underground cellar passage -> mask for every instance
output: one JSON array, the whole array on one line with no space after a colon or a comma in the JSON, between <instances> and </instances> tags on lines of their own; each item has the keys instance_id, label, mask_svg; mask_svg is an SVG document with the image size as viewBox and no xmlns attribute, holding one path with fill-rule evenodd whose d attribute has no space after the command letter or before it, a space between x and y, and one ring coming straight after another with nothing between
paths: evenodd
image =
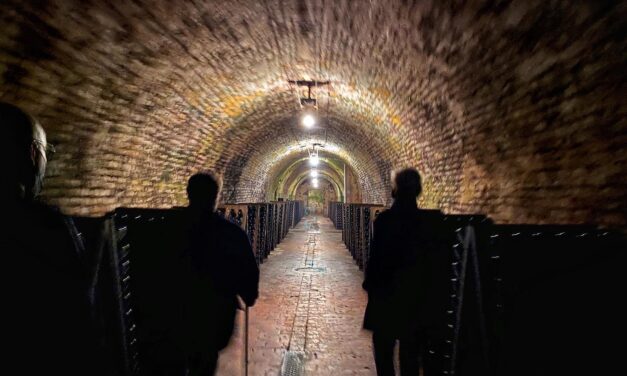
<instances>
[{"instance_id":1,"label":"underground cellar passage","mask_svg":"<svg viewBox=\"0 0 627 376\"><path fill-rule=\"evenodd\" d=\"M420 360L421 375L519 375L610 374L619 370L624 312L622 308L627 222L627 42L627 4L623 1L509 1L331 0L31 1L0 1L0 87L3 178L2 195L5 220L1 236L8 266L4 293L14 329L6 340L19 374L185 375L200 362L177 338L191 291L201 284L194 273L218 274L237 289L258 272L258 292L238 302L233 331L219 353L216 375L385 375L373 352L373 329L364 329L364 311L375 298L364 277L377 274L378 256L392 243L420 253L420 280L402 299L421 301L415 317L420 345L411 356ZM381 230L399 205L399 171L410 168L420 173L419 220ZM219 183L214 213L195 225L190 176L208 171ZM209 257L187 265L185 250L205 241L208 250L235 249L227 261ZM397 373L403 362L405 331L393 359ZM187 323L196 337L207 328ZM208 234L205 240L188 236L190 230ZM389 323L411 314L383 315ZM238 238L244 246L220 240ZM203 262L211 272L195 270ZM24 126L30 134L22 147Z\"/></svg>"}]
</instances>

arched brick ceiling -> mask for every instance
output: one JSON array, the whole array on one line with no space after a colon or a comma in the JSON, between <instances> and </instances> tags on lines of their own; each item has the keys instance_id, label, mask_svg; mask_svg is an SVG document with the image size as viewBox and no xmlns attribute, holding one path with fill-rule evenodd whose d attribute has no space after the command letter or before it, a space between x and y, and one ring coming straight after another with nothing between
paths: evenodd
<instances>
[{"instance_id":1,"label":"arched brick ceiling","mask_svg":"<svg viewBox=\"0 0 627 376\"><path fill-rule=\"evenodd\" d=\"M337 201L341 199L337 190L333 183L325 178L320 180L317 188L313 186L309 180L305 180L300 183L296 189L295 194L297 198L304 201L308 201L308 198L310 191L317 191L317 193L321 193L325 196L327 200L323 203L323 213L326 208L324 207L331 201ZM333 195L329 195L330 192Z\"/></svg>"},{"instance_id":2,"label":"arched brick ceiling","mask_svg":"<svg viewBox=\"0 0 627 376\"><path fill-rule=\"evenodd\" d=\"M268 178L268 182L272 183L268 189L266 198L270 200L280 197L293 199L298 185L306 178L310 175L311 171L316 170L319 175L327 176L340 196L344 197L345 190L344 185L344 161L340 159L321 155L318 167L312 167L309 162L306 151L300 153L296 153L296 156L285 158L279 163L275 163L272 168L270 173L267 174Z\"/></svg>"},{"instance_id":3,"label":"arched brick ceiling","mask_svg":"<svg viewBox=\"0 0 627 376\"><path fill-rule=\"evenodd\" d=\"M503 222L591 222L626 225L627 221L625 86L626 47L624 37L627 12L625 2L583 2L574 7L571 2L523 1L345 1L315 0L213 1L59 1L27 2L10 0L0 3L0 99L17 103L38 116L58 146L58 158L51 162L44 195L70 213L99 214L118 206L164 206L185 204L184 187L187 176L200 169L214 169L225 178L226 197L246 201L264 199L273 165L295 157L295 131L295 95L285 80L309 78L331 80L326 141L355 170L366 201L387 202L390 170L402 166L418 166L426 177L422 205L458 212L484 212Z\"/></svg>"},{"instance_id":4,"label":"arched brick ceiling","mask_svg":"<svg viewBox=\"0 0 627 376\"><path fill-rule=\"evenodd\" d=\"M344 109L330 110L328 116L321 111L319 118L319 124L315 130L306 132L299 126L299 116L294 95L290 93L288 88L284 101L257 107L250 117L242 117L241 121L226 138L235 139L242 137L246 145L255 145L246 148L226 165L225 173L226 186L232 187L225 197L226 201L260 200L268 194L268 186L278 174L270 172L283 162L289 162L307 155L307 151L301 146L310 147L315 143L325 145L320 150L320 156L336 156L351 166L357 173L363 186L368 188L368 192L385 192L384 180L390 167L382 156L392 150L391 145L386 145L388 139L382 135L375 136L371 134L373 127L365 123L358 123L350 119L348 114L336 113ZM382 200L379 196L373 195L372 200ZM277 117L284 113L291 115L283 118Z\"/></svg>"},{"instance_id":5,"label":"arched brick ceiling","mask_svg":"<svg viewBox=\"0 0 627 376\"><path fill-rule=\"evenodd\" d=\"M296 193L299 185L306 181L311 182L310 170L301 164L301 167L290 176L289 184L286 188L289 195L292 196ZM344 184L342 180L343 176L339 176L336 172L329 168L323 168L318 170L318 180L320 181L325 180L332 184L338 194L342 196L344 195Z\"/></svg>"}]
</instances>

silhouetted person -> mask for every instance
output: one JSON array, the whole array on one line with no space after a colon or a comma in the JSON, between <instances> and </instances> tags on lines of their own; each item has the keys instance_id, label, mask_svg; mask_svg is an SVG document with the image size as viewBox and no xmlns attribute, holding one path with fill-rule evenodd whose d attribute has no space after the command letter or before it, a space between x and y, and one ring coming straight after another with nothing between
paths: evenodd
<instances>
[{"instance_id":1,"label":"silhouetted person","mask_svg":"<svg viewBox=\"0 0 627 376\"><path fill-rule=\"evenodd\" d=\"M89 368L94 366L94 341L91 320L91 305L89 297L86 270L83 266L80 252L82 248L72 221L54 209L37 201L37 197L40 192L49 153L54 149L47 143L46 134L38 122L32 117L13 105L0 102L0 170L3 176L0 186L0 206L2 210L3 222L0 232L0 249L2 253L2 306L4 327L1 335L4 354L0 374L39 375L92 375L96 373Z\"/></svg>"},{"instance_id":2,"label":"silhouetted person","mask_svg":"<svg viewBox=\"0 0 627 376\"><path fill-rule=\"evenodd\" d=\"M364 321L364 328L373 331L373 344L376 367L378 376L395 375L393 357L395 343L399 341L400 367L402 376L419 375L419 360L423 347L423 326L422 319L425 287L425 257L433 242L428 218L431 214L418 209L416 201L421 192L421 177L415 169L405 169L395 175L392 195L394 202L391 208L379 214L374 223L374 230L370 251L370 257L363 286L368 291L368 301Z\"/></svg>"},{"instance_id":3,"label":"silhouetted person","mask_svg":"<svg viewBox=\"0 0 627 376\"><path fill-rule=\"evenodd\" d=\"M215 212L217 199L220 188L218 181L209 173L200 173L190 177L187 189L189 200L188 212L189 216L188 236L189 241L184 253L189 266L185 286L185 311L183 319L183 340L190 376L203 375L213 375L217 366L218 352L227 346L233 331L239 295L247 306L253 306L258 296L259 270L247 234L238 226L222 218Z\"/></svg>"}]
</instances>

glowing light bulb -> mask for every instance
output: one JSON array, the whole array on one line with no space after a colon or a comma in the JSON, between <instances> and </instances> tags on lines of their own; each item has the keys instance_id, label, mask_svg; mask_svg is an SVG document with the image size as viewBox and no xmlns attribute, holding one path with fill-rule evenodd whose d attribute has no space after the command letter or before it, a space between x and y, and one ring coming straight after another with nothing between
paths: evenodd
<instances>
[{"instance_id":1,"label":"glowing light bulb","mask_svg":"<svg viewBox=\"0 0 627 376\"><path fill-rule=\"evenodd\" d=\"M316 178L315 177L312 181L313 186L314 188L318 188L318 179Z\"/></svg>"},{"instance_id":2,"label":"glowing light bulb","mask_svg":"<svg viewBox=\"0 0 627 376\"><path fill-rule=\"evenodd\" d=\"M316 170L312 170L310 174L311 177L313 178L317 178L318 176L318 171Z\"/></svg>"},{"instance_id":3,"label":"glowing light bulb","mask_svg":"<svg viewBox=\"0 0 627 376\"><path fill-rule=\"evenodd\" d=\"M305 114L302 119L302 123L305 128L311 128L314 126L316 121L313 115L309 114Z\"/></svg>"},{"instance_id":4,"label":"glowing light bulb","mask_svg":"<svg viewBox=\"0 0 627 376\"><path fill-rule=\"evenodd\" d=\"M316 155L311 155L309 161L310 165L315 167L316 166L319 164L319 157Z\"/></svg>"}]
</instances>

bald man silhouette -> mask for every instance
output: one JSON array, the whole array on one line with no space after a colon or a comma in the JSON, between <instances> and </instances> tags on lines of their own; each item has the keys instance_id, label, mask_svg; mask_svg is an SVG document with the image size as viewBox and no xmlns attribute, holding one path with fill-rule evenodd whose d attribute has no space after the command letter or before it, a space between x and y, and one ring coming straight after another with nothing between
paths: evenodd
<instances>
[{"instance_id":1,"label":"bald man silhouette","mask_svg":"<svg viewBox=\"0 0 627 376\"><path fill-rule=\"evenodd\" d=\"M410 168L397 172L394 177L392 195L394 202L390 209L383 211L374 222L374 232L370 247L370 256L363 285L368 293L368 302L364 318L364 328L373 331L373 346L377 376L395 376L393 356L397 339L399 344L400 375L418 375L420 367L420 356L424 355L425 325L423 318L425 314L426 268L426 257L435 244L433 218L439 214L417 208L416 200L422 191L421 177L417 170Z\"/></svg>"},{"instance_id":2,"label":"bald man silhouette","mask_svg":"<svg viewBox=\"0 0 627 376\"><path fill-rule=\"evenodd\" d=\"M0 102L0 171L4 175L0 187L0 203L5 224L0 227L0 241L3 260L2 283L3 313L8 314L1 338L4 343L5 359L0 366L0 374L41 375L93 375L95 341L91 321L91 306L80 252L81 246L71 220L52 208L39 202L37 198L40 193L48 159L53 149L47 142L46 134L38 121L14 105Z\"/></svg>"},{"instance_id":3,"label":"bald man silhouette","mask_svg":"<svg viewBox=\"0 0 627 376\"><path fill-rule=\"evenodd\" d=\"M187 238L184 242L184 257L188 262L189 269L186 274L185 287L183 293L184 320L181 329L181 339L186 352L188 376L210 376L215 374L218 364L219 352L227 346L234 330L234 325L239 296L247 306L253 306L258 296L259 270L248 236L241 228L216 214L216 204L220 189L220 182L210 172L200 172L189 178L187 190L189 201L188 212Z\"/></svg>"}]
</instances>

